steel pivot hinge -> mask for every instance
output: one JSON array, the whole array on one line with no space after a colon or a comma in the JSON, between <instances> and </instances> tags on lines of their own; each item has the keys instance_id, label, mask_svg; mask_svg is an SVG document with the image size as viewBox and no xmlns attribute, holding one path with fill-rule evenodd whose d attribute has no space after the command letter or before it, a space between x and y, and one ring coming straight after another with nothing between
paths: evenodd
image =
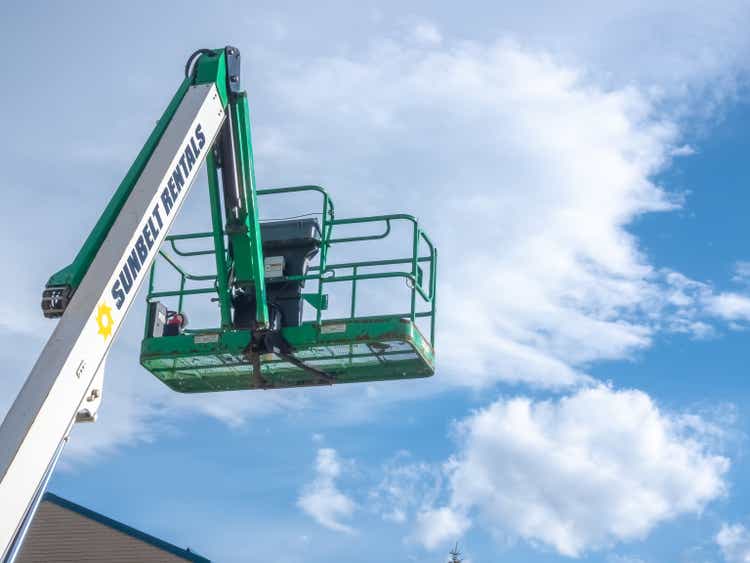
<instances>
[{"instance_id":1,"label":"steel pivot hinge","mask_svg":"<svg viewBox=\"0 0 750 563\"><path fill-rule=\"evenodd\" d=\"M235 96L240 93L240 52L236 47L230 46L226 46L225 49L227 76L227 87L230 93Z\"/></svg>"}]
</instances>

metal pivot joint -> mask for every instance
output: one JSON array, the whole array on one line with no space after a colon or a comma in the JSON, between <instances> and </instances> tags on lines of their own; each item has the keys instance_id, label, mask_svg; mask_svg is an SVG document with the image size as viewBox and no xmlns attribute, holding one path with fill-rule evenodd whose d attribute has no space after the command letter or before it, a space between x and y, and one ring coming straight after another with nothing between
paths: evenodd
<instances>
[{"instance_id":1,"label":"metal pivot joint","mask_svg":"<svg viewBox=\"0 0 750 563\"><path fill-rule=\"evenodd\" d=\"M238 95L241 91L240 80L240 52L236 47L230 46L226 46L224 50L226 58L227 86L228 91L234 96Z\"/></svg>"}]
</instances>

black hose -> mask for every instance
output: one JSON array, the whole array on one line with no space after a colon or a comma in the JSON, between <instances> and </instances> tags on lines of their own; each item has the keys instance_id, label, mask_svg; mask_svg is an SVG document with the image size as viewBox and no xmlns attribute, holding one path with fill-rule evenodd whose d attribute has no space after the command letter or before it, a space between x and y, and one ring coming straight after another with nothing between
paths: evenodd
<instances>
[{"instance_id":1,"label":"black hose","mask_svg":"<svg viewBox=\"0 0 750 563\"><path fill-rule=\"evenodd\" d=\"M194 63L200 55L216 56L216 52L210 49L203 48L197 50L191 54L187 60L185 67L185 77L191 77L193 73L194 69Z\"/></svg>"}]
</instances>

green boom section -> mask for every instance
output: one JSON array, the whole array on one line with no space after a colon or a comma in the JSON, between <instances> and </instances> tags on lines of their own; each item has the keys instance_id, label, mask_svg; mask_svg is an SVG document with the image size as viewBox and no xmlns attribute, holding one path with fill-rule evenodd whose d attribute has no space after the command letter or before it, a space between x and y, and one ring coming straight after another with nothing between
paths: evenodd
<instances>
[{"instance_id":1,"label":"green boom section","mask_svg":"<svg viewBox=\"0 0 750 563\"><path fill-rule=\"evenodd\" d=\"M238 286L252 289L256 297L256 320L259 327L267 327L269 318L266 302L265 281L263 275L264 265L258 217L257 200L248 100L245 92L241 92L229 103L229 117L232 121L233 140L238 164L237 176L242 204L236 217L227 216L227 233L233 256L233 273L235 282Z\"/></svg>"},{"instance_id":2,"label":"green boom section","mask_svg":"<svg viewBox=\"0 0 750 563\"><path fill-rule=\"evenodd\" d=\"M223 105L227 105L226 72L226 63L223 49L214 50L214 56L201 56L196 63L194 78L190 77L185 78L170 102L109 202L72 263L51 276L47 283L47 287L60 286L68 286L73 289L77 288L137 182L190 86L194 84L216 83Z\"/></svg>"},{"instance_id":3,"label":"green boom section","mask_svg":"<svg viewBox=\"0 0 750 563\"><path fill-rule=\"evenodd\" d=\"M432 348L410 319L384 318L380 319L343 319L319 324L312 322L282 329L282 335L295 348L295 356L307 365L323 371L331 376L333 383L367 382L424 377L434 374L434 360ZM145 339L142 344L141 355L142 365L173 390L186 393L279 388L325 385L329 383L294 365L270 355L262 360L260 377L253 373L253 368L245 353L251 336L248 331L218 331L197 334Z\"/></svg>"}]
</instances>

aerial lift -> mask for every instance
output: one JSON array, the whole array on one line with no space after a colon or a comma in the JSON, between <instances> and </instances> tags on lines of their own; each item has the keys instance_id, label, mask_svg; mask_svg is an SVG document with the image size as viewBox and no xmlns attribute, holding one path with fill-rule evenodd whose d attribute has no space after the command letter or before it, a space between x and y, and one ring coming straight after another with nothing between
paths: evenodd
<instances>
[{"instance_id":1,"label":"aerial lift","mask_svg":"<svg viewBox=\"0 0 750 563\"><path fill-rule=\"evenodd\" d=\"M332 200L319 185L256 190L247 95L240 87L240 52L233 46L215 50L199 49L187 61L184 80L73 262L50 278L42 294L42 314L60 320L0 428L0 561L13 560L74 423L95 421L101 399L105 359L141 284L148 278L146 323L140 363L170 388L185 393L281 388L424 377L434 373L434 351L437 250L413 216L401 214L336 219ZM167 235L203 162L207 169L212 231L199 233ZM357 291L364 283L398 279L405 280L408 306L386 314L358 316ZM395 258L334 262L329 258L337 248L374 243L390 238L398 225L406 225L409 255ZM322 200L321 212L277 221L259 221L258 199L276 196L293 197L312 194ZM187 321L187 301L206 294L219 314L216 323L206 328L191 328ZM325 289L346 283L347 315L328 316L330 298ZM157 287L157 262L179 278L179 287L163 291ZM211 259L216 273L190 274L180 260ZM209 248L186 249L185 244L207 241Z\"/></svg>"}]
</instances>

